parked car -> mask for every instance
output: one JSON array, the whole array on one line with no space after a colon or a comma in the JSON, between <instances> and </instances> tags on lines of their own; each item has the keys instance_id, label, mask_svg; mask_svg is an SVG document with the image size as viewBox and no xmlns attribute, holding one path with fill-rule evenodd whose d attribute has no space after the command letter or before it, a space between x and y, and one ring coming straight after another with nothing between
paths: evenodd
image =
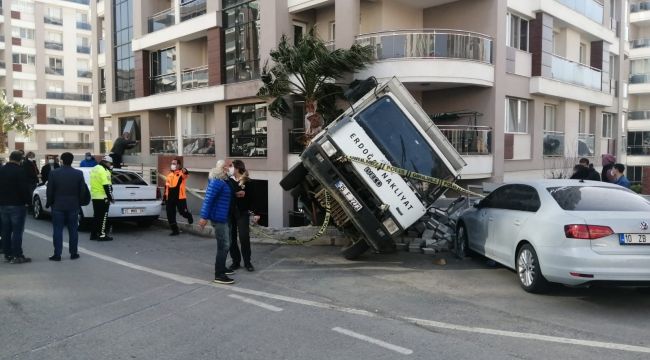
<instances>
[{"instance_id":1,"label":"parked car","mask_svg":"<svg viewBox=\"0 0 650 360\"><path fill-rule=\"evenodd\" d=\"M150 185L139 175L132 171L118 169L114 169L112 173L113 192L115 200L115 204L111 204L108 216L111 221L133 221L144 227L151 225L160 216L161 206L161 195L156 186ZM43 208L47 201L46 190L46 185L41 185L34 190L32 200L34 217L39 220L51 212L51 208ZM82 207L79 216L80 225L86 225L91 223L94 213L92 203ZM83 173L86 184L89 184L91 168L77 168Z\"/></svg>"},{"instance_id":2,"label":"parked car","mask_svg":"<svg viewBox=\"0 0 650 360\"><path fill-rule=\"evenodd\" d=\"M549 282L571 285L578 285L594 282L614 282L632 285L650 285L650 202L629 190L617 185L600 182L558 179L511 183L500 186L460 216L457 228L457 235L461 249L466 252L473 251L515 270L522 288L529 292L539 293L547 290Z\"/></svg>"}]
</instances>

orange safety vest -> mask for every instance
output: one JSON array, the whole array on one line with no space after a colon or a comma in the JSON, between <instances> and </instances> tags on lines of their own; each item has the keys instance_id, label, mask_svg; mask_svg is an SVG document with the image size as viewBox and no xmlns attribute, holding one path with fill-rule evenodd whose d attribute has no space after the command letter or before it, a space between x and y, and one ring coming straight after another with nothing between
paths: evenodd
<instances>
[{"instance_id":1,"label":"orange safety vest","mask_svg":"<svg viewBox=\"0 0 650 360\"><path fill-rule=\"evenodd\" d=\"M179 200L186 199L186 193L185 188L186 180L190 175L185 173L181 170L176 170L169 173L166 178L165 192L165 196L168 200L169 189L177 186L179 181L181 181L179 192Z\"/></svg>"}]
</instances>

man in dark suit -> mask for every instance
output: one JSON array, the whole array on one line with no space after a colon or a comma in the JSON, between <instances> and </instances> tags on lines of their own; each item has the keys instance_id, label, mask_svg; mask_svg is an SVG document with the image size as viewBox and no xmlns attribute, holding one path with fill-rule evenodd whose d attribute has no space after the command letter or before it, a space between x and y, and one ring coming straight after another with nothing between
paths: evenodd
<instances>
[{"instance_id":1,"label":"man in dark suit","mask_svg":"<svg viewBox=\"0 0 650 360\"><path fill-rule=\"evenodd\" d=\"M52 171L49 176L49 180L47 184L47 199L46 208L52 206L53 239L54 247L54 255L48 259L52 261L60 261L61 257L63 241L63 227L67 227L69 235L69 249L70 257L72 260L79 258L78 249L78 219L81 203L82 194L86 185L82 172L71 167L74 158L71 153L67 152L61 155L63 166Z\"/></svg>"},{"instance_id":2,"label":"man in dark suit","mask_svg":"<svg viewBox=\"0 0 650 360\"><path fill-rule=\"evenodd\" d=\"M5 259L12 264L20 264L32 261L23 255L22 242L26 213L26 206L30 204L31 200L31 195L28 177L21 163L23 155L20 151L13 151L10 155L9 162L0 169L0 214L2 223L4 255Z\"/></svg>"}]
</instances>

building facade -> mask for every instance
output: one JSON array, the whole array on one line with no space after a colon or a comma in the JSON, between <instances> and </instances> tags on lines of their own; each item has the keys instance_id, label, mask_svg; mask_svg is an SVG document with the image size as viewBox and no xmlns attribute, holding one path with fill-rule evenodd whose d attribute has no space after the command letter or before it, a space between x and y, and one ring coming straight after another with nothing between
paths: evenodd
<instances>
[{"instance_id":1,"label":"building facade","mask_svg":"<svg viewBox=\"0 0 650 360\"><path fill-rule=\"evenodd\" d=\"M92 3L96 66L94 91L100 100L95 105L95 131L101 140L94 151L108 152L113 139L126 131L141 142L125 158L127 165L155 175L172 156L183 156L184 165L198 176L191 177L190 187L204 188L207 174L218 158L242 158L263 191L257 194L267 222L272 226L287 225L294 200L278 186L280 179L298 159L299 145L294 141L304 124L299 103L294 104L294 116L281 120L268 117L265 102L254 95L260 86L259 73L283 33L294 39L312 27L332 48L346 48L355 43L371 45L377 61L353 77L386 79L397 75L467 161L461 180L463 184L566 175L581 156L589 158L598 166L602 154L624 155L623 139L625 126L628 42L619 35L627 30L627 1L505 0L357 0L343 1L321 0L156 0L152 1L106 0Z\"/></svg>"},{"instance_id":2,"label":"building facade","mask_svg":"<svg viewBox=\"0 0 650 360\"><path fill-rule=\"evenodd\" d=\"M37 153L39 159L48 154L58 155L65 150L79 155L92 150L96 140L91 102L92 94L92 72L91 45L92 33L89 0L3 0L0 21L0 86L6 93L7 99L27 105L33 115L29 120L34 130L30 136L10 135L9 149L18 148Z\"/></svg>"}]
</instances>

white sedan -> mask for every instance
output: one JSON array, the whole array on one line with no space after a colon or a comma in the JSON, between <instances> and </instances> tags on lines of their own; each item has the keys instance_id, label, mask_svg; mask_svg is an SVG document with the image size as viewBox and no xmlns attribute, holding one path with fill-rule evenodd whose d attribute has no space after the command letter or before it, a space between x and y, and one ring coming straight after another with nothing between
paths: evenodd
<instances>
[{"instance_id":1,"label":"white sedan","mask_svg":"<svg viewBox=\"0 0 650 360\"><path fill-rule=\"evenodd\" d=\"M149 226L159 217L161 210L161 195L156 186L147 184L146 181L135 172L121 169L113 169L112 176L113 192L115 203L110 205L109 209L108 218L113 221L120 220L137 222L140 226ZM41 185L34 190L32 200L34 217L40 219L50 212L51 208L47 209L43 207L47 203L46 189L46 185ZM93 214L92 202L88 205L81 207L80 216L80 225L86 225L92 222ZM77 168L83 173L86 184L89 184L90 174L91 168Z\"/></svg>"},{"instance_id":2,"label":"white sedan","mask_svg":"<svg viewBox=\"0 0 650 360\"><path fill-rule=\"evenodd\" d=\"M573 180L540 180L527 182L511 183L500 186L469 210L460 216L457 229L458 240L461 250L477 252L516 271L522 288L527 291L539 293L547 290L549 282L578 285L594 282L610 282L625 285L650 285L650 203L642 197L620 186L601 182Z\"/></svg>"}]
</instances>

